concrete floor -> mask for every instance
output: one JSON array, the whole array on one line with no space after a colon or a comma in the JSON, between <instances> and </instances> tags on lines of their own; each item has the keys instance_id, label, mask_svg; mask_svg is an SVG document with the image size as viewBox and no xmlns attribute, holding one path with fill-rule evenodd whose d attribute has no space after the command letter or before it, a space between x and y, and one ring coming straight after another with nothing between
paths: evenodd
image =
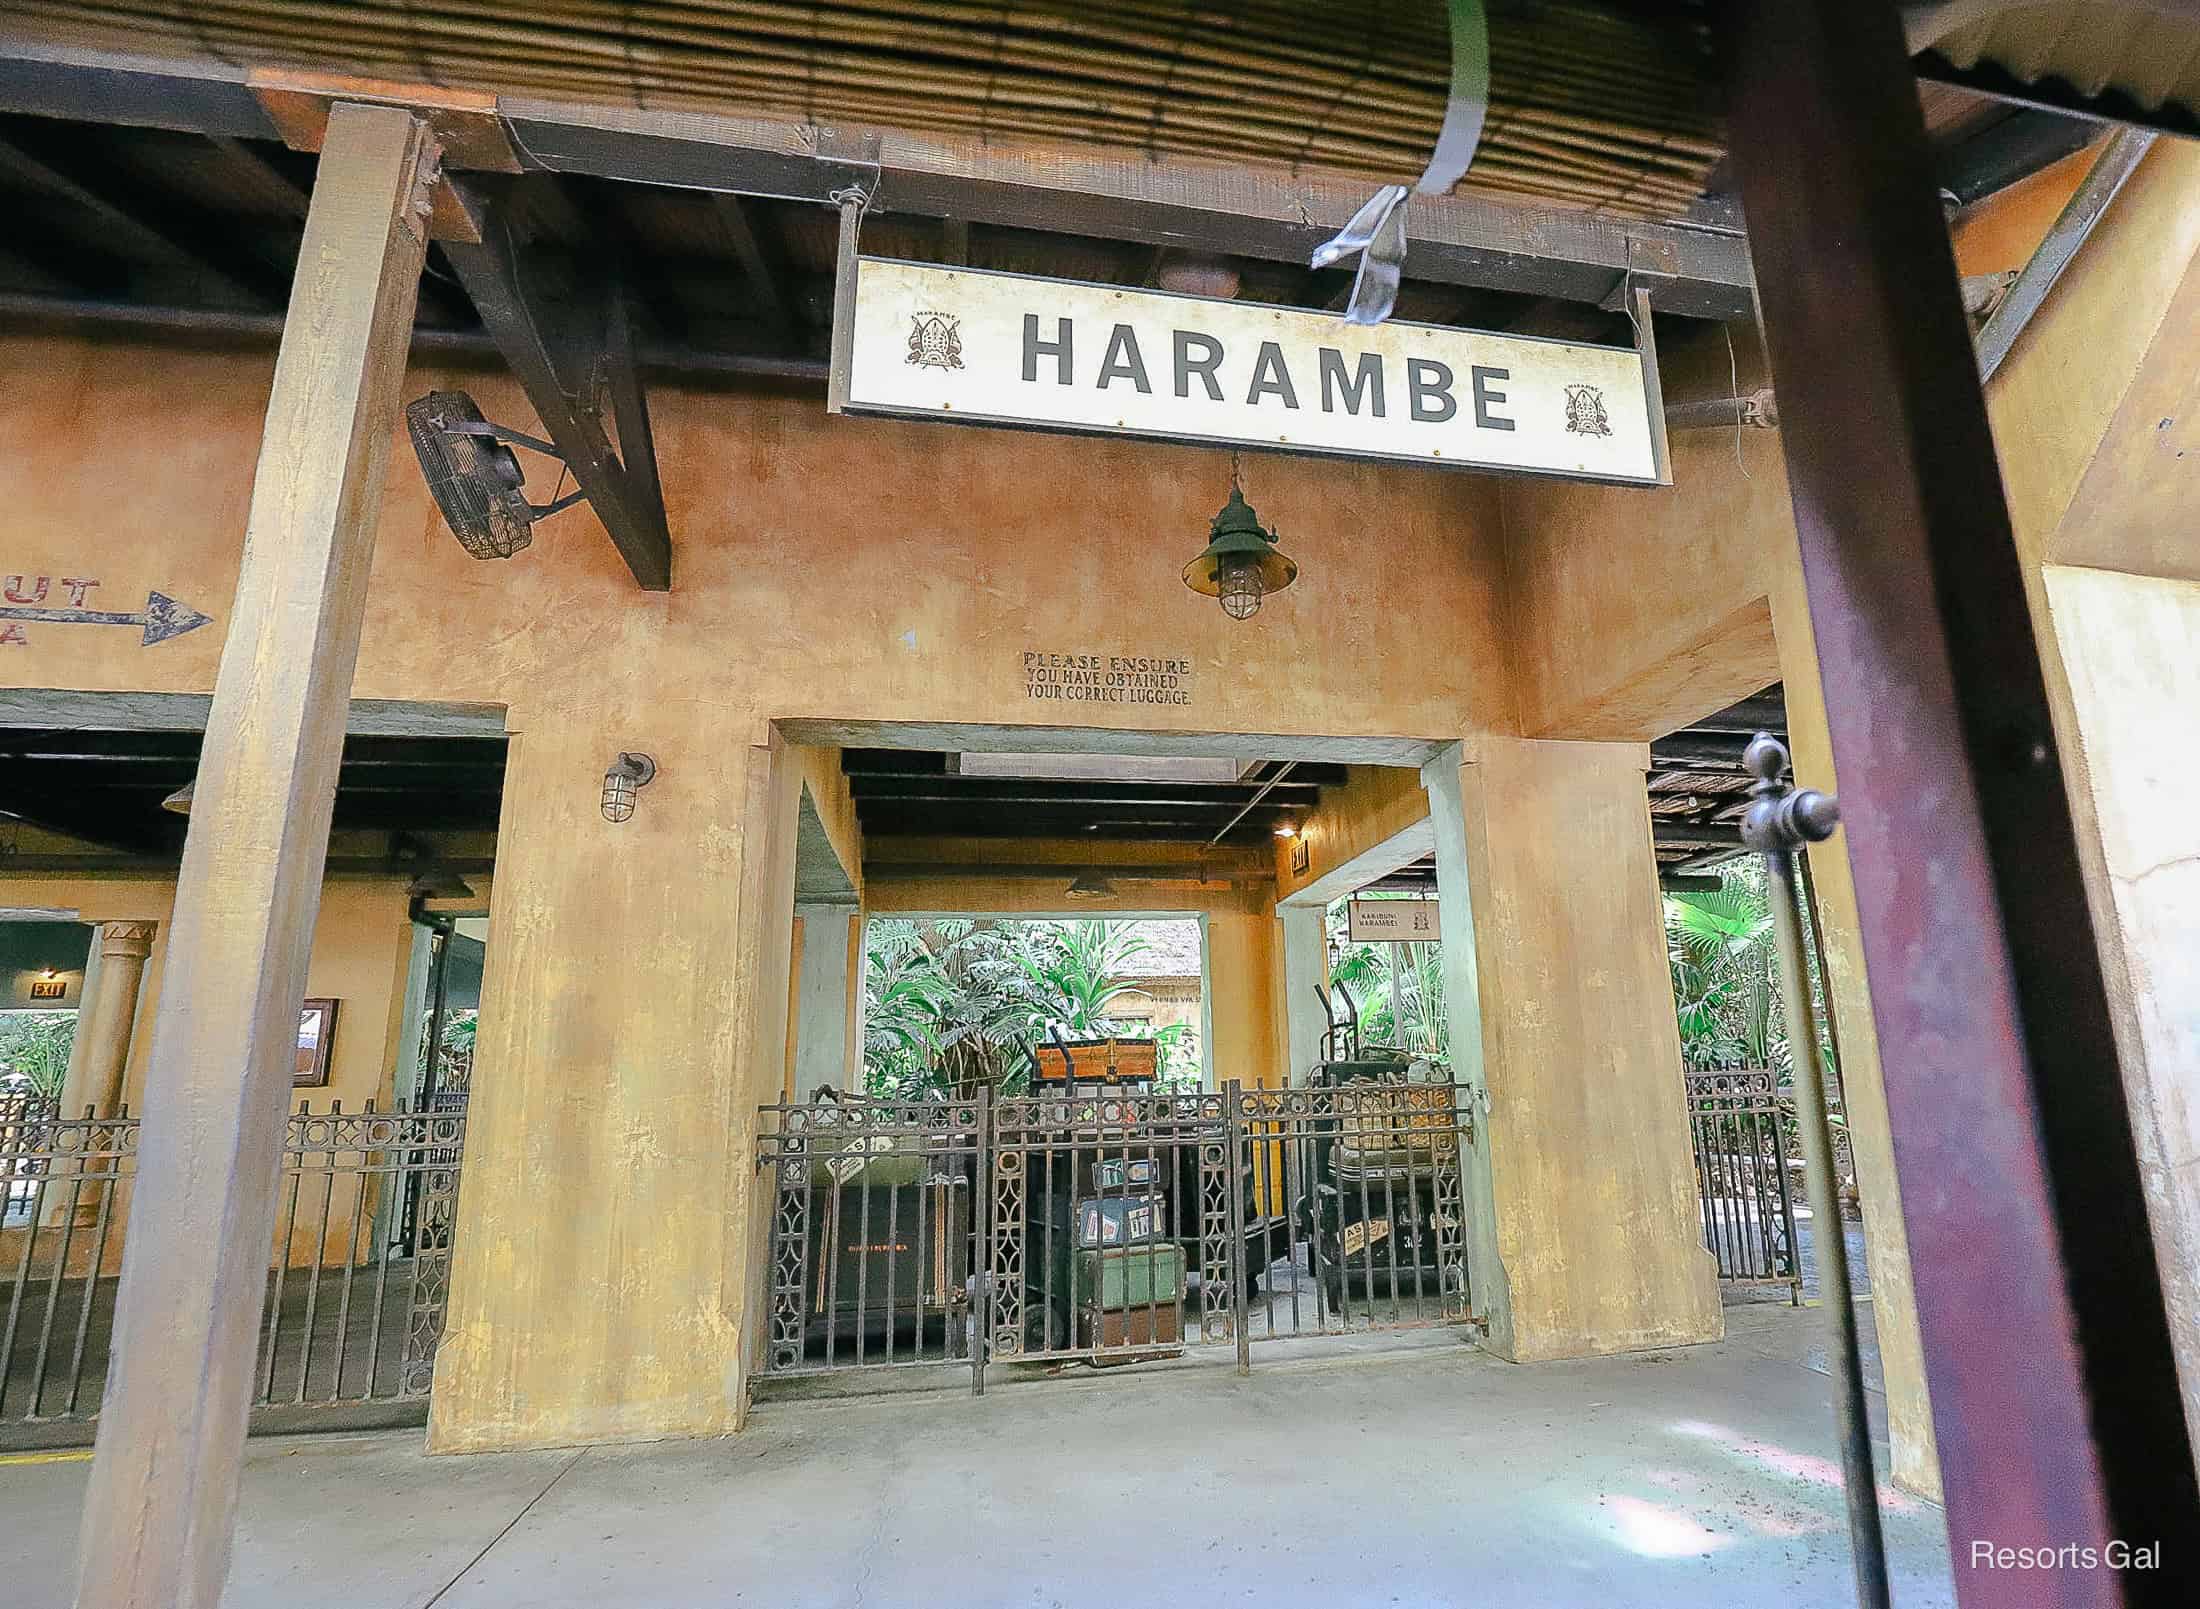
<instances>
[{"instance_id":1,"label":"concrete floor","mask_svg":"<svg viewBox=\"0 0 2200 1609\"><path fill-rule=\"evenodd\" d=\"M768 1404L738 1439L426 1459L416 1432L256 1441L249 1451L230 1609L377 1609L738 1605L1094 1609L1167 1601L1285 1605L1848 1605L1854 1601L1823 1361L1821 1310L1732 1306L1724 1344L1597 1361L1515 1368L1427 1334L1390 1348L1294 1342L1239 1380L1226 1361L1025 1379L1003 1370L982 1402L952 1391ZM0 1578L10 1605L66 1604L85 1463L51 1453L38 1462L0 1460ZM1884 1494L1897 1601L1908 1609L1954 1602L1940 1511Z\"/></svg>"}]
</instances>

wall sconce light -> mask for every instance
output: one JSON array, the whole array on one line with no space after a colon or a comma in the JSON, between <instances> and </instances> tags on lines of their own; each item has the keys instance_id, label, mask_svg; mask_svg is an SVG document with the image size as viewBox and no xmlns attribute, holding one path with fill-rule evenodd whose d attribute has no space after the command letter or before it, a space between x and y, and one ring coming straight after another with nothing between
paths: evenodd
<instances>
[{"instance_id":1,"label":"wall sconce light","mask_svg":"<svg viewBox=\"0 0 2200 1609\"><path fill-rule=\"evenodd\" d=\"M621 752L605 773L601 802L602 813L606 820L616 823L626 822L634 814L638 790L654 778L657 768L653 758L646 754Z\"/></svg>"},{"instance_id":2,"label":"wall sconce light","mask_svg":"<svg viewBox=\"0 0 2200 1609\"><path fill-rule=\"evenodd\" d=\"M163 798L160 803L162 809L181 815L188 816L191 812L195 796L195 777Z\"/></svg>"},{"instance_id":3,"label":"wall sconce light","mask_svg":"<svg viewBox=\"0 0 2200 1609\"><path fill-rule=\"evenodd\" d=\"M1217 598L1227 616L1243 620L1257 613L1265 596L1291 586L1298 572L1296 563L1276 550L1277 534L1273 528L1263 528L1241 492L1237 452L1232 453L1231 488L1225 504L1211 522L1210 543L1183 571L1184 583L1196 592Z\"/></svg>"},{"instance_id":4,"label":"wall sconce light","mask_svg":"<svg viewBox=\"0 0 2200 1609\"><path fill-rule=\"evenodd\" d=\"M1106 877L1093 873L1088 873L1075 878L1066 890L1069 898L1081 900L1096 900L1112 898L1116 895L1115 886Z\"/></svg>"}]
</instances>

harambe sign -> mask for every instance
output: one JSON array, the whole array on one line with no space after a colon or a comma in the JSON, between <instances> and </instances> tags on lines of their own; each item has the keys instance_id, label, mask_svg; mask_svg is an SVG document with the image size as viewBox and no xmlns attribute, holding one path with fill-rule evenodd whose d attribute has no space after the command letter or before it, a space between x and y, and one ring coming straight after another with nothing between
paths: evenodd
<instances>
[{"instance_id":1,"label":"harambe sign","mask_svg":"<svg viewBox=\"0 0 2200 1609\"><path fill-rule=\"evenodd\" d=\"M1365 328L1322 314L1148 291L858 258L852 319L835 333L836 402L847 409L1460 465L1602 480L1656 483L1661 479L1642 357L1638 352L1395 322Z\"/></svg>"}]
</instances>

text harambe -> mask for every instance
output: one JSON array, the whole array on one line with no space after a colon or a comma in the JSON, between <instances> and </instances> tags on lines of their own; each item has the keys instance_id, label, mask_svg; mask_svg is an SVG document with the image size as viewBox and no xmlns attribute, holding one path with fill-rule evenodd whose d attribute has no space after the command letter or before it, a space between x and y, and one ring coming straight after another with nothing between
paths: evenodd
<instances>
[{"instance_id":1,"label":"text harambe","mask_svg":"<svg viewBox=\"0 0 2200 1609\"><path fill-rule=\"evenodd\" d=\"M1322 412L1389 417L1390 381L1381 353L1361 352L1348 369L1342 350L1326 346L1318 349L1315 376L1294 376L1279 342L1261 341L1243 402L1247 407L1272 402L1287 410L1300 409L1302 379ZM1226 399L1218 372L1226 356L1222 340L1203 332L1172 329L1167 374L1176 398L1190 398L1195 380L1210 401ZM1445 423L1457 416L1456 377L1450 365L1432 358L1411 356L1404 364L1407 417L1418 423ZM1073 384L1074 329L1070 318L1057 318L1052 340L1042 338L1039 314L1025 313L1022 323L1021 380L1039 384L1046 364L1060 386ZM1120 322L1112 326L1093 384L1102 391L1120 382L1144 396L1154 393L1145 355L1133 326ZM1508 400L1498 385L1510 379L1510 369L1472 364L1467 379L1475 428L1504 432L1514 431L1516 422L1496 411Z\"/></svg>"}]
</instances>

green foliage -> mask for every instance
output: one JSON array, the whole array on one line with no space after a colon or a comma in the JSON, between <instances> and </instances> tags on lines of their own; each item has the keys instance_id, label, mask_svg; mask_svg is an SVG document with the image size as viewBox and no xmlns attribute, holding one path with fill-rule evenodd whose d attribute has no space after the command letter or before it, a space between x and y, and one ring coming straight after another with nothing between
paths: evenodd
<instances>
[{"instance_id":1,"label":"green foliage","mask_svg":"<svg viewBox=\"0 0 2200 1609\"><path fill-rule=\"evenodd\" d=\"M864 1062L867 1093L919 1099L985 1083L1010 1096L1028 1087L1028 1050L1045 1039L1050 1025L1068 1037L1154 1037L1160 1041L1164 1080L1198 1082L1197 1036L1177 1024L1161 1028L1116 1014L1122 1001L1138 992L1128 979L1150 947L1129 925L1096 920L1057 922L874 919L866 927L864 978Z\"/></svg>"},{"instance_id":2,"label":"green foliage","mask_svg":"<svg viewBox=\"0 0 2200 1609\"><path fill-rule=\"evenodd\" d=\"M1685 1062L1692 1068L1786 1065L1787 1044L1778 1009L1772 920L1762 866L1753 859L1728 863L1718 891L1669 895L1663 900L1667 942Z\"/></svg>"},{"instance_id":3,"label":"green foliage","mask_svg":"<svg viewBox=\"0 0 2200 1609\"><path fill-rule=\"evenodd\" d=\"M73 1012L11 1012L0 1013L0 1082L48 1100L58 1099L62 1092L75 1036L77 1017Z\"/></svg>"},{"instance_id":4,"label":"green foliage","mask_svg":"<svg viewBox=\"0 0 2200 1609\"><path fill-rule=\"evenodd\" d=\"M1016 956L1029 986L1029 1004L1071 1036L1110 1033L1120 1021L1109 1009L1126 997L1142 992L1124 980L1133 962L1151 951L1148 942L1125 924L1086 920L1034 933L1031 949Z\"/></svg>"},{"instance_id":5,"label":"green foliage","mask_svg":"<svg viewBox=\"0 0 2200 1609\"><path fill-rule=\"evenodd\" d=\"M1691 1069L1756 1066L1773 1068L1783 1086L1790 1081L1793 1063L1782 1003L1782 987L1766 872L1760 860L1749 856L1721 867L1723 886L1714 892L1667 895L1664 904L1668 950L1685 1061ZM1829 1092L1838 1087L1823 1001L1823 983L1806 943L1821 1070Z\"/></svg>"},{"instance_id":6,"label":"green foliage","mask_svg":"<svg viewBox=\"0 0 2200 1609\"><path fill-rule=\"evenodd\" d=\"M478 1010L455 1008L446 1012L442 1025L434 1088L443 1091L462 1091L469 1088L478 1028ZM426 1071L430 1020L423 1018L416 1061L422 1072Z\"/></svg>"}]
</instances>

